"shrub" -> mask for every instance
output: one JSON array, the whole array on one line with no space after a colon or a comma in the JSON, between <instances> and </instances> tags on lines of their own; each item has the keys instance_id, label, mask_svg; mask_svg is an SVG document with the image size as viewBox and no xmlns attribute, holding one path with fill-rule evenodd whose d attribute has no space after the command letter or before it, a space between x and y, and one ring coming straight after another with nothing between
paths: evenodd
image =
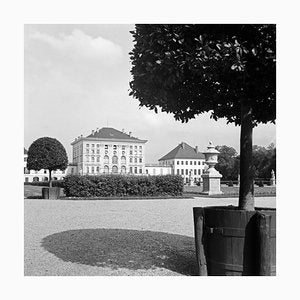
<instances>
[{"instance_id":1,"label":"shrub","mask_svg":"<svg viewBox=\"0 0 300 300\"><path fill-rule=\"evenodd\" d=\"M181 177L176 175L152 176L135 176L113 175L83 176L77 175L67 175L64 180L64 190L67 197L92 197L137 196L150 196L171 195L173 196L182 195L183 189L183 181Z\"/></svg>"}]
</instances>

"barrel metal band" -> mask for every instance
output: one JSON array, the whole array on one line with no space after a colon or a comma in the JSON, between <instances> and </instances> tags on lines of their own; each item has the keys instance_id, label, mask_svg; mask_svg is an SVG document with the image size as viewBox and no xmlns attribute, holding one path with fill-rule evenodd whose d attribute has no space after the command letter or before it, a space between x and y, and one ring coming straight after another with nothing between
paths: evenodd
<instances>
[{"instance_id":1,"label":"barrel metal band","mask_svg":"<svg viewBox=\"0 0 300 300\"><path fill-rule=\"evenodd\" d=\"M242 265L233 264L225 263L218 262L213 260L209 258L207 258L207 262L211 263L214 266L221 269L226 270L240 272L242 272L244 268ZM271 266L271 273L276 273L276 266Z\"/></svg>"},{"instance_id":2,"label":"barrel metal band","mask_svg":"<svg viewBox=\"0 0 300 300\"><path fill-rule=\"evenodd\" d=\"M224 227L210 227L206 226L205 228L205 232L209 234L216 234L224 236L241 237L245 237L245 229L238 228ZM276 237L276 229L271 229L271 234L270 236L271 238Z\"/></svg>"}]
</instances>

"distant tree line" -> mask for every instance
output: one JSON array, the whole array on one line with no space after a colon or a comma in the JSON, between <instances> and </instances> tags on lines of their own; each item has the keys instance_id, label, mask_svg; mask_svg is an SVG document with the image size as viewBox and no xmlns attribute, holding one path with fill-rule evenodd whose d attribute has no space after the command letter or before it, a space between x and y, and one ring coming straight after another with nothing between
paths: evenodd
<instances>
[{"instance_id":1,"label":"distant tree line","mask_svg":"<svg viewBox=\"0 0 300 300\"><path fill-rule=\"evenodd\" d=\"M272 143L266 148L261 146L255 145L253 147L253 162L254 176L255 178L268 179L271 177L271 172L273 169L276 175L276 146ZM238 180L238 176L240 167L240 157L235 149L225 145L220 146L216 146L216 148L220 153L218 159L218 163L215 168L223 175L222 180L226 181L229 180Z\"/></svg>"}]
</instances>

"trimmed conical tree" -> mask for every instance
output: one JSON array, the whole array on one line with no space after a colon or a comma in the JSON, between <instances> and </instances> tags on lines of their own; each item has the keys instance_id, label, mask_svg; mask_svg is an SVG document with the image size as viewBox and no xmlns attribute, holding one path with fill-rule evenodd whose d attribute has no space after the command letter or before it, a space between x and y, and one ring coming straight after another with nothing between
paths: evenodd
<instances>
[{"instance_id":1,"label":"trimmed conical tree","mask_svg":"<svg viewBox=\"0 0 300 300\"><path fill-rule=\"evenodd\" d=\"M38 171L42 169L47 169L49 172L49 187L53 186L52 185L52 179L51 175L52 171L57 170L62 170L62 171L66 169L68 164L68 159L66 151L64 147L57 139L48 137L42 137L33 142L30 146L28 150L27 168L30 170L34 170Z\"/></svg>"},{"instance_id":2,"label":"trimmed conical tree","mask_svg":"<svg viewBox=\"0 0 300 300\"><path fill-rule=\"evenodd\" d=\"M135 44L130 56L132 64L132 71L133 78L130 84L130 95L139 100L141 106L145 106L157 112L157 107L165 112L174 114L175 119L186 122L197 115L206 112L211 112L212 119L226 118L229 123L234 123L241 126L240 145L240 185L239 208L245 210L254 210L254 201L252 151L252 140L253 128L260 123L275 122L276 114L276 25L246 24L223 25L167 24L163 25L159 24L151 25L137 25L132 32Z\"/></svg>"}]
</instances>

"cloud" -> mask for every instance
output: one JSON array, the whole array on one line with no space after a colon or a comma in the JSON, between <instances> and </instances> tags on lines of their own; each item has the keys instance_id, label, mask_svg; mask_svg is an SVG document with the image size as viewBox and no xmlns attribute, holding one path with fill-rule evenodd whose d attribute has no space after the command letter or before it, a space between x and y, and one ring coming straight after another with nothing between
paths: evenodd
<instances>
[{"instance_id":1,"label":"cloud","mask_svg":"<svg viewBox=\"0 0 300 300\"><path fill-rule=\"evenodd\" d=\"M94 37L88 35L82 31L77 29L74 29L71 34L67 35L65 34L61 34L57 37L53 36L49 34L38 31L32 32L29 36L29 41L37 41L43 44L49 46L53 50L59 55L65 58L70 59L74 61L78 60L82 60L100 63L104 65L108 65L117 64L123 58L122 48L118 45L107 39L100 37L102 36Z\"/></svg>"}]
</instances>

